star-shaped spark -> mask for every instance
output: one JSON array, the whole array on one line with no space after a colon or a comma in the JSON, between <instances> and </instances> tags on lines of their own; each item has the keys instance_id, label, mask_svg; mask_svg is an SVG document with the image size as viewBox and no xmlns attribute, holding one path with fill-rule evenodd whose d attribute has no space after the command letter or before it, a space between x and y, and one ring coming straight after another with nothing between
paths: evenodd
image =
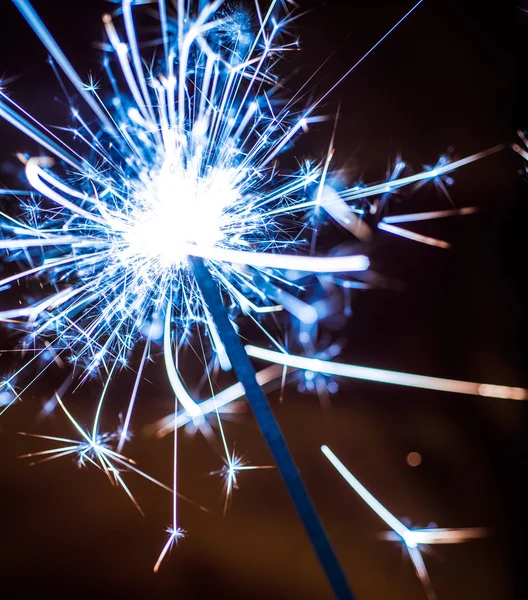
<instances>
[{"instance_id":1,"label":"star-shaped spark","mask_svg":"<svg viewBox=\"0 0 528 600\"><path fill-rule=\"evenodd\" d=\"M232 499L233 490L239 489L237 477L238 473L242 471L266 469L270 469L275 468L271 465L264 465L258 466L254 465L250 465L240 456L236 455L234 449L224 460L224 465L222 469L209 473L212 475L220 475L224 480L225 489L224 516L226 513Z\"/></svg>"},{"instance_id":2,"label":"star-shaped spark","mask_svg":"<svg viewBox=\"0 0 528 600\"><path fill-rule=\"evenodd\" d=\"M137 467L135 461L113 450L111 444L120 436L110 433L99 433L96 425L91 432L84 430L66 407L58 394L55 394L56 401L76 430L81 435L79 439L68 438L21 432L19 434L60 443L60 447L25 454L19 457L32 459L31 465L49 461L68 456L75 456L79 466L86 466L90 464L101 470L105 473L112 484L123 489L140 513L144 513L122 476L123 471L132 471L168 491L173 492L171 488L142 471Z\"/></svg>"}]
</instances>

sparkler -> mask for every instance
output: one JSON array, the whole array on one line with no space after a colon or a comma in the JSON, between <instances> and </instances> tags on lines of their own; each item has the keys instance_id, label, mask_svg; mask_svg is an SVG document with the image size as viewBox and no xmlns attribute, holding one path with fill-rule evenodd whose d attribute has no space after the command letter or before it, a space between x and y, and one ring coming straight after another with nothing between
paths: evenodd
<instances>
[{"instance_id":1,"label":"sparkler","mask_svg":"<svg viewBox=\"0 0 528 600\"><path fill-rule=\"evenodd\" d=\"M277 311L287 311L300 325L302 342L314 336L323 310L308 299L301 278L326 278L345 289L368 287L360 276L370 266L366 255L344 251L327 256L315 255L315 234L308 240L311 219L327 217L364 243L378 230L445 249L449 243L408 230L400 224L473 212L474 208L392 216L383 211L392 193L410 185L415 189L431 180L444 191L451 171L503 149L502 145L453 162L442 156L437 165L411 175L404 174L405 164L399 160L386 182L339 191L332 186L329 168L333 153L333 140L324 161L304 161L292 175L280 171L279 159L312 124L326 120L315 111L335 86L307 107L300 104L301 91L285 100L273 68L280 55L297 48L297 41L282 41L297 15L282 11L281 2L271 0L265 11L256 3L256 27L243 8L227 8L218 0L195 7L179 0L173 15L164 0L158 2L161 39L156 40L160 55L142 56L137 36L132 0L121 1L123 33L109 14L102 18L109 42L103 46L103 65L112 95L92 77L85 82L72 66L28 0L12 0L51 55L51 64L62 82L63 74L78 96L69 95L70 124L58 133L42 124L0 88L0 115L43 148L54 158L20 155L31 190L1 190L0 196L19 199L23 214L14 216L12 208L0 213L0 251L23 269L0 279L0 290L9 289L16 282L36 278L41 287L20 306L0 312L1 321L29 330L23 350L34 349L34 356L0 384L2 413L27 390L18 383L26 370L35 369L30 385L53 364L70 360L81 382L98 374L107 379L96 407L92 432L82 429L60 399L75 379L68 377L55 400L81 436L80 441L47 437L63 446L36 454L49 459L74 454L81 462L96 465L132 497L117 467L142 473L122 453L130 434L133 412L146 363L161 349L168 379L176 396L174 411L161 425L159 436L174 430L173 515L168 539L155 566L156 571L174 543L183 536L177 513L177 428L185 423L203 427L208 413L217 418L226 456L228 497L236 483L236 471L245 468L228 448L220 419L221 408L245 394L338 598L353 597L260 386L284 378L285 368L433 389L524 400L525 390L397 373L289 354L266 329L264 317ZM202 333L209 343L203 355L209 382L216 367L235 371L240 382L200 403L187 390L179 363L180 350ZM117 371L129 365L134 347L144 346L124 422L116 436L98 432L107 390ZM276 350L241 345L233 324L241 313L258 325L273 342ZM336 84L349 74L422 2L417 2ZM248 356L276 363L256 375Z\"/></svg>"}]
</instances>

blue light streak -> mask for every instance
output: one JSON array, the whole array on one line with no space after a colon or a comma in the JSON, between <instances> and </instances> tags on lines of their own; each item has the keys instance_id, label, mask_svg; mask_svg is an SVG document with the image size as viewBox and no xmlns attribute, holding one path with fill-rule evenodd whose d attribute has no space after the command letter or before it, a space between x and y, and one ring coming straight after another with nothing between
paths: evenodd
<instances>
[{"instance_id":1,"label":"blue light streak","mask_svg":"<svg viewBox=\"0 0 528 600\"><path fill-rule=\"evenodd\" d=\"M459 543L474 539L485 537L486 533L484 529L480 528L450 529L436 529L436 528L416 530L408 528L380 503L350 471L345 466L328 446L322 445L321 451L344 479L365 502L391 529L404 543L415 569L416 573L422 584L429 600L435 600L436 596L421 553L420 545L451 543ZM386 539L395 539L389 535Z\"/></svg>"}]
</instances>

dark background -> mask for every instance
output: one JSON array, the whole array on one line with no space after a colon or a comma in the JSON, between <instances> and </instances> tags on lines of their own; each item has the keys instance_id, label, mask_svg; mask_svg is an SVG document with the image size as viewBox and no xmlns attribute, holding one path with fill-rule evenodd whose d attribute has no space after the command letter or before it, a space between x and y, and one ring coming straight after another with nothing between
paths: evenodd
<instances>
[{"instance_id":1,"label":"dark background","mask_svg":"<svg viewBox=\"0 0 528 600\"><path fill-rule=\"evenodd\" d=\"M189 533L155 577L150 570L166 538L163 530L170 520L170 497L131 475L128 481L147 514L145 518L94 469L78 469L72 460L64 459L30 469L16 456L49 447L46 443L15 435L18 430L69 437L75 432L59 413L45 420L37 416L55 383L37 384L0 420L0 563L3 597L106 598L302 598L320 600L331 595L276 471L242 472L232 507L224 519L221 482L207 473L223 466L219 455L200 435L181 439L180 491L211 510L209 515L181 502L181 524ZM401 546L375 538L386 527L324 460L318 446L326 442L351 470L397 517L407 516L417 528L434 521L439 527L488 527L489 538L455 546L435 546L425 559L439 599L510 599L521 595L520 567L522 527L520 494L522 403L344 381L329 410L323 410L316 397L287 389L283 405L275 392L269 398L358 599L422 599L425 595ZM521 283L525 270L526 213L521 159L507 150L456 172L451 194L456 206L482 206L478 216L436 222L419 230L454 242L448 252L381 234L372 258L376 270L404 283L403 291L369 291L355 298L354 315L344 333L349 343L341 359L365 365L443 377L512 385L527 385L521 358ZM415 168L432 163L450 146L458 158L515 138L515 129L526 126L527 99L523 82L528 14L504 1L488 7L483 3L428 0L334 92L322 110L331 113L341 101L336 163L348 172L349 182L381 180L389 160L399 151ZM291 54L278 68L292 77L287 85L302 83L333 50L337 51L316 79L317 89L323 92L411 7L409 2L375 2L299 2L311 11L297 24L303 52ZM4 0L0 9L0 74L17 79L8 85L11 94L45 123L64 124L64 100L38 40L12 5ZM102 39L101 15L114 7L101 1L40 0L34 4L81 75L97 66L91 44ZM159 441L141 434L141 427L170 412L171 398L161 368L154 366L140 395L134 423L137 435L127 452L150 474L170 482L172 439ZM228 437L253 465L268 464L271 460L250 415L225 425ZM0 183L18 187L15 151L35 151L35 146L3 121L0 125ZM81 421L89 422L99 385L94 381L68 401ZM430 189L408 200L410 211L448 207L447 200ZM320 138L312 134L299 152L319 156L327 149L329 131L321 130ZM111 389L111 401L121 408L130 390L130 378L122 377ZM414 469L406 465L406 454L418 450L424 462ZM0 356L0 372L10 369L11 354Z\"/></svg>"}]
</instances>

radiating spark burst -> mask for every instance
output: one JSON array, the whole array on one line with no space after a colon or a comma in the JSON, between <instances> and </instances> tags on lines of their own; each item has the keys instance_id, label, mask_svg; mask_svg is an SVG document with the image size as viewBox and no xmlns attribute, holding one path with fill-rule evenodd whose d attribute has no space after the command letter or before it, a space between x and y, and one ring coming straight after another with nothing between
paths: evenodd
<instances>
[{"instance_id":1,"label":"radiating spark burst","mask_svg":"<svg viewBox=\"0 0 528 600\"><path fill-rule=\"evenodd\" d=\"M60 447L26 454L19 458L32 458L31 465L72 455L76 457L79 466L90 464L102 470L113 484L123 489L139 511L143 514L142 510L125 482L121 473L125 471L135 472L144 478L169 491L173 490L136 467L134 461L113 450L111 445L118 436L110 433L98 433L97 421L91 432L85 431L74 418L57 394L56 400L73 426L80 435L80 440L36 434L20 433L26 435L59 443Z\"/></svg>"},{"instance_id":2,"label":"radiating spark burst","mask_svg":"<svg viewBox=\"0 0 528 600\"><path fill-rule=\"evenodd\" d=\"M216 418L225 453L228 485L235 488L237 470L244 468L228 448L219 413L246 392L240 382L198 403L186 389L178 362L180 349L188 344L193 332L206 333L210 349L203 351L209 384L216 365L227 371L232 365L193 274L190 257L201 257L221 288L232 319L242 312L262 329L279 352L247 346L252 356L278 363L258 373L258 384L285 383L286 366L300 370L307 388L311 376L338 375L421 387L520 399L526 396L525 390L423 377L333 363L331 349L318 350L317 358L292 355L266 330L262 318L275 311L286 311L300 324L299 338L305 350L318 324L333 308L322 298L317 306L308 302L302 277L316 277L344 290L369 288L372 284L360 278L369 265L366 255L339 251L329 256L315 255L317 232L308 229L327 217L362 242L368 241L375 229L445 249L449 244L398 226L403 223L470 213L472 208L389 217L383 209L395 191L432 182L446 195L451 171L500 150L501 146L452 162L446 156L417 174L405 174L405 162L398 160L384 182L339 191L332 184L333 135L326 156L322 161L303 160L295 172L286 174L277 161L312 124L326 119L315 112L320 104L421 2L415 5L319 99L307 106L302 104L302 89L285 99L273 67L281 55L299 46L288 34L288 27L298 16L283 11L282 2L271 0L264 10L257 2L255 19L240 7L224 7L221 0L200 4L200 10L178 0L176 15L170 14L165 0L158 0L161 40L152 40L161 53L140 54L133 9L146 1L121 1L122 25L116 26L110 14L103 18L108 40L103 46L105 78L80 77L27 0L12 0L50 53L50 61L65 90L72 85L77 97L67 91L71 117L67 126L53 131L23 109L0 86L0 115L47 151L54 158L19 155L32 190L0 190L0 196L18 199L22 215L0 212L0 251L23 269L0 280L0 291L24 280L35 280L39 287L21 306L0 313L0 320L28 331L23 350L33 355L0 384L0 404L8 409L49 366L69 361L84 380L99 373L107 378L97 405L92 434L81 428L56 398L82 437L80 441L52 438L66 445L48 457L73 454L100 467L129 493L116 466L137 470L121 453L129 437L133 411L146 364L161 347L168 377L176 397L174 410L160 426L158 436L174 431L174 501L169 537L155 566L156 571L175 542L184 535L177 518L177 429L184 424L209 432L208 414ZM97 433L106 392L113 374L127 365L137 344L144 346L123 424L117 438ZM29 384L19 385L22 374L33 369ZM74 380L68 375L61 388L67 390Z\"/></svg>"},{"instance_id":3,"label":"radiating spark burst","mask_svg":"<svg viewBox=\"0 0 528 600\"><path fill-rule=\"evenodd\" d=\"M321 450L335 468L346 481L381 519L390 527L396 536L396 538L390 534L383 536L387 539L401 539L404 543L415 569L416 573L422 584L429 600L435 600L436 596L421 553L424 545L461 543L474 539L485 537L486 533L485 529L477 528L439 529L435 528L421 529L410 529L392 514L361 484L327 446L323 445Z\"/></svg>"},{"instance_id":4,"label":"radiating spark burst","mask_svg":"<svg viewBox=\"0 0 528 600\"><path fill-rule=\"evenodd\" d=\"M309 186L320 178L320 167L307 161L293 176L277 176L275 160L299 132L323 117L311 116L312 107L300 112L291 102L279 110L272 102L279 89L270 68L278 55L296 44L276 44L290 17L275 21L273 1L250 45L235 36L234 45L226 46L224 33L232 32L234 15L224 15L217 0L195 15L178 13L178 38L165 45L166 57L159 68L146 71L139 53L130 0L122 3L127 43L122 41L109 15L104 20L110 44L103 63L115 95L110 105L105 104L93 80L86 86L62 53L27 0L13 0L100 122L97 129L72 105L70 132L76 144L60 139L1 91L0 114L60 159L62 175L52 171L52 158L23 158L29 183L45 198L27 201L25 219L2 214L4 237L0 246L14 260L28 260L30 268L1 280L0 287L35 275L48 281L51 294L26 306L0 313L4 321L26 319L33 327L33 336L74 350L73 359L89 373L116 361L125 364L135 343L163 339L168 375L177 395L181 388L173 376L175 327L186 333L193 323L205 323L217 354L223 359L222 347L189 269L188 255L203 256L234 307L257 314L272 308L274 295L298 308L303 302L290 300L288 292L280 289L285 280L277 270L301 270L314 272L366 270L369 261L363 256L314 257L283 252L302 249L302 230L274 214L278 207L287 208L306 198ZM181 400L190 415L200 414L194 402ZM122 72L119 80L112 68L110 58L116 56ZM257 274L268 286L264 294L256 283ZM160 4L161 22L167 22L164 4ZM128 88L123 93L118 89L122 79ZM166 24L164 39L172 32Z\"/></svg>"},{"instance_id":5,"label":"radiating spark burst","mask_svg":"<svg viewBox=\"0 0 528 600\"><path fill-rule=\"evenodd\" d=\"M233 490L238 489L238 484L237 475L242 471L269 469L275 468L271 465L262 465L258 466L249 464L240 456L236 455L234 451L224 459L224 465L221 470L211 472L211 475L219 475L223 478L225 487L224 515L226 513L232 498Z\"/></svg>"}]
</instances>

